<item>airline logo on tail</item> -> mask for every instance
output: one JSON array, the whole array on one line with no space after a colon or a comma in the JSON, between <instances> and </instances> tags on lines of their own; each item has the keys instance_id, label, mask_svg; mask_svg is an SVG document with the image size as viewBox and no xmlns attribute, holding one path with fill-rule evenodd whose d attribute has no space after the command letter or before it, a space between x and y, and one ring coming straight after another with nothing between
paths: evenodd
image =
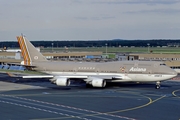
<instances>
[{"instance_id":1,"label":"airline logo on tail","mask_svg":"<svg viewBox=\"0 0 180 120\"><path fill-rule=\"evenodd\" d=\"M25 37L23 36L17 36L17 38L21 51L21 53L23 57L24 61L24 65L31 65L31 60L26 44Z\"/></svg>"}]
</instances>

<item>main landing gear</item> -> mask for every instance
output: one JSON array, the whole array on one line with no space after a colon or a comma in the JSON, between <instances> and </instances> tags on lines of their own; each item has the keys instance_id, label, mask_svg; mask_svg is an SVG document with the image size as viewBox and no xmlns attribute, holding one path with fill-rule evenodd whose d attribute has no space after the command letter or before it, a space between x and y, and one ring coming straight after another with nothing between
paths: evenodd
<instances>
[{"instance_id":1,"label":"main landing gear","mask_svg":"<svg viewBox=\"0 0 180 120\"><path fill-rule=\"evenodd\" d=\"M161 85L160 86L160 81L159 81L157 82L156 83L155 89L156 87L156 89L160 89Z\"/></svg>"}]
</instances>

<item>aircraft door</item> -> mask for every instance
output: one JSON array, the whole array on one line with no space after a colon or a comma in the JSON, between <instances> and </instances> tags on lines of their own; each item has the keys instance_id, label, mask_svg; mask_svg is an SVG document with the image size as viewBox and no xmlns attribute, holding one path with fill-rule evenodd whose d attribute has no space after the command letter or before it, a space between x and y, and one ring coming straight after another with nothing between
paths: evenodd
<instances>
[{"instance_id":1,"label":"aircraft door","mask_svg":"<svg viewBox=\"0 0 180 120\"><path fill-rule=\"evenodd\" d=\"M46 71L46 67L43 67L43 70Z\"/></svg>"},{"instance_id":2,"label":"aircraft door","mask_svg":"<svg viewBox=\"0 0 180 120\"><path fill-rule=\"evenodd\" d=\"M152 74L152 70L148 70L148 74Z\"/></svg>"},{"instance_id":3,"label":"aircraft door","mask_svg":"<svg viewBox=\"0 0 180 120\"><path fill-rule=\"evenodd\" d=\"M96 73L98 76L100 71L98 67L96 70Z\"/></svg>"},{"instance_id":4,"label":"aircraft door","mask_svg":"<svg viewBox=\"0 0 180 120\"><path fill-rule=\"evenodd\" d=\"M77 71L77 68L74 68L73 71L75 75Z\"/></svg>"}]
</instances>

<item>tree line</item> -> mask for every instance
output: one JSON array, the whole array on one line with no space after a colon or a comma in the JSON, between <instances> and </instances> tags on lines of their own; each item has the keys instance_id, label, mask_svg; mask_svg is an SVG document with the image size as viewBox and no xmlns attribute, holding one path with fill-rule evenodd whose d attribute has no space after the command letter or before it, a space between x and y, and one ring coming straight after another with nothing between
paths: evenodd
<instances>
[{"instance_id":1,"label":"tree line","mask_svg":"<svg viewBox=\"0 0 180 120\"><path fill-rule=\"evenodd\" d=\"M140 47L144 46L142 47L152 46L156 47L157 46L165 46L169 45L173 46L180 45L180 40L163 40L160 39L156 40L100 40L94 41L96 40L84 41L51 41L32 41L32 44L37 47L70 47L105 47L103 46L113 47L126 46L130 47L131 46ZM18 48L19 46L18 42L11 41L13 42L7 41L9 42L0 42L0 47L3 48L5 47L10 48Z\"/></svg>"}]
</instances>

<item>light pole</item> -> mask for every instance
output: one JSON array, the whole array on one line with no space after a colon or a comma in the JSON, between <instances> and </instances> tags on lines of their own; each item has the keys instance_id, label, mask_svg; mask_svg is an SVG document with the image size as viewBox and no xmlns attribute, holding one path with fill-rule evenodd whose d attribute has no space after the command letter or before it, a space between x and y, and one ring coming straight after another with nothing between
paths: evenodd
<instances>
[{"instance_id":1,"label":"light pole","mask_svg":"<svg viewBox=\"0 0 180 120\"><path fill-rule=\"evenodd\" d=\"M51 43L52 47L52 53L53 51L53 47L54 43Z\"/></svg>"},{"instance_id":2,"label":"light pole","mask_svg":"<svg viewBox=\"0 0 180 120\"><path fill-rule=\"evenodd\" d=\"M148 54L149 52L149 48L150 44L148 43L147 42L148 48Z\"/></svg>"},{"instance_id":3,"label":"light pole","mask_svg":"<svg viewBox=\"0 0 180 120\"><path fill-rule=\"evenodd\" d=\"M107 54L107 43L105 44L106 46L106 56Z\"/></svg>"}]
</instances>

